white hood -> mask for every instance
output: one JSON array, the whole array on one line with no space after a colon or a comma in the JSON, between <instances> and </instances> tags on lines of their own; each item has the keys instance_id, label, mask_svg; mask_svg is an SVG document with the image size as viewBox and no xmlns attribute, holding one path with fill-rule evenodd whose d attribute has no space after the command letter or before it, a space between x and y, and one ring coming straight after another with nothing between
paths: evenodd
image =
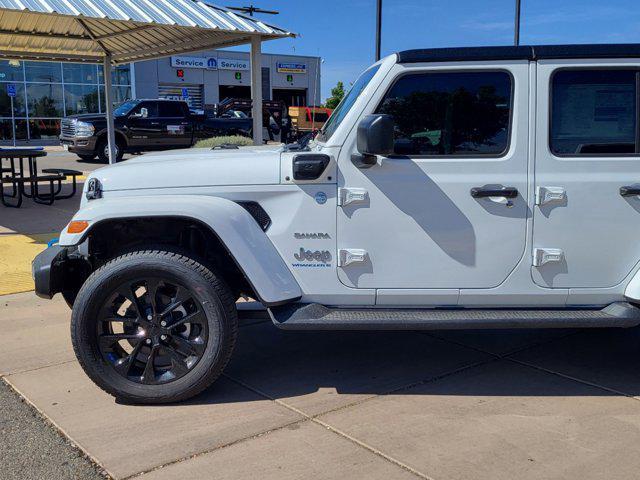
<instances>
[{"instance_id":1,"label":"white hood","mask_svg":"<svg viewBox=\"0 0 640 480\"><path fill-rule=\"evenodd\" d=\"M148 154L97 170L90 176L98 178L104 191L140 189L145 188L158 188L210 186L279 184L280 161L281 149L249 148L213 150L206 148L191 149L175 150Z\"/></svg>"}]
</instances>

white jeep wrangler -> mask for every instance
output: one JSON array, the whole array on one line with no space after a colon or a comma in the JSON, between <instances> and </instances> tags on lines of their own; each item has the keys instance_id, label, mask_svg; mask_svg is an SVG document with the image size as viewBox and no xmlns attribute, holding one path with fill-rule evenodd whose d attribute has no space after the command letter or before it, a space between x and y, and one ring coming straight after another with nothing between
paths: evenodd
<instances>
[{"instance_id":1,"label":"white jeep wrangler","mask_svg":"<svg viewBox=\"0 0 640 480\"><path fill-rule=\"evenodd\" d=\"M244 293L263 303L277 327L285 329L425 329L547 327L628 327L640 324L640 229L640 45L461 48L405 51L382 59L362 74L313 142L278 149L186 150L144 156L94 172L86 183L81 208L61 235L59 244L38 255L33 264L37 294L49 298L59 291L73 308L71 326L74 349L85 372L104 390L127 401L149 403L172 402L188 398L209 386L221 373L231 355L238 331L236 301Z\"/></svg>"}]
</instances>

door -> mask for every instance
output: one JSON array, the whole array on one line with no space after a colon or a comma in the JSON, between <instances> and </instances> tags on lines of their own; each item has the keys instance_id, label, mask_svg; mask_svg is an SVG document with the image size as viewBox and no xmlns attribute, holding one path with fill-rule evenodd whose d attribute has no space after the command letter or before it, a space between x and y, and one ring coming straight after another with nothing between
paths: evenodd
<instances>
[{"instance_id":1,"label":"door","mask_svg":"<svg viewBox=\"0 0 640 480\"><path fill-rule=\"evenodd\" d=\"M191 146L193 133L193 129L188 108L184 102L176 101L161 101L158 106L160 127L162 132L159 143L160 147L187 147Z\"/></svg>"},{"instance_id":2,"label":"door","mask_svg":"<svg viewBox=\"0 0 640 480\"><path fill-rule=\"evenodd\" d=\"M454 69L450 67L410 68L400 65L395 67L397 74L384 94L372 100L365 113L385 113L394 117L396 133L394 155L378 159L378 164L366 169L351 160L356 152L355 127L340 153L338 232L339 278L347 286L359 288L404 289L419 296L422 289L490 288L503 282L524 254L527 215L528 111L528 62L508 62L496 67L477 66Z\"/></svg>"},{"instance_id":3,"label":"door","mask_svg":"<svg viewBox=\"0 0 640 480\"><path fill-rule=\"evenodd\" d=\"M603 288L617 285L628 275L640 258L640 195L621 196L621 188L640 184L640 134L638 122L640 66L636 60L573 63L569 65L554 61L539 62L537 84L537 129L535 169L535 181L538 197L534 211L532 276L537 284L547 287Z\"/></svg>"},{"instance_id":4,"label":"door","mask_svg":"<svg viewBox=\"0 0 640 480\"><path fill-rule=\"evenodd\" d=\"M161 137L161 133L160 124L158 118L158 109L157 102L142 102L130 112L126 122L130 147L141 147L143 150L150 147L152 148L158 145Z\"/></svg>"}]
</instances>

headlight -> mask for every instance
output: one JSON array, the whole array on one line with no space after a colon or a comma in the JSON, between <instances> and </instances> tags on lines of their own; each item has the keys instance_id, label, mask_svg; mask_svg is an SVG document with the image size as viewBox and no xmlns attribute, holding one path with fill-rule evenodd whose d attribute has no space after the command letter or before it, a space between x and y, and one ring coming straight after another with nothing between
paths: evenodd
<instances>
[{"instance_id":1,"label":"headlight","mask_svg":"<svg viewBox=\"0 0 640 480\"><path fill-rule=\"evenodd\" d=\"M78 137L85 138L93 136L95 131L95 127L91 124L86 122L81 121L77 121L76 126L76 136Z\"/></svg>"},{"instance_id":2,"label":"headlight","mask_svg":"<svg viewBox=\"0 0 640 480\"><path fill-rule=\"evenodd\" d=\"M102 187L100 181L94 177L90 177L85 186L85 198L88 200L92 200L97 199L102 197Z\"/></svg>"}]
</instances>

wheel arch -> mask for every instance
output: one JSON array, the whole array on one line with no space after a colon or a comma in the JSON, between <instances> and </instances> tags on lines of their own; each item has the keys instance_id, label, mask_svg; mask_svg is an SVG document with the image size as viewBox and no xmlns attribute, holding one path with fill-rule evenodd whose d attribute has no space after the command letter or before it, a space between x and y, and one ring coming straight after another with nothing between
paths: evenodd
<instances>
[{"instance_id":1,"label":"wheel arch","mask_svg":"<svg viewBox=\"0 0 640 480\"><path fill-rule=\"evenodd\" d=\"M116 129L114 133L116 141L120 141L124 144L125 148L128 148L129 144L127 136L120 130ZM96 136L96 147L102 139L106 139L107 135L107 128L103 128Z\"/></svg>"},{"instance_id":2,"label":"wheel arch","mask_svg":"<svg viewBox=\"0 0 640 480\"><path fill-rule=\"evenodd\" d=\"M266 306L274 306L297 300L302 296L301 289L280 255L265 233L250 214L241 206L233 201L217 197L169 195L155 196L142 196L95 200L88 203L74 215L73 219L88 221L89 227L81 234L70 234L63 230L60 239L60 246L75 246L84 244L87 239L110 232L108 243L114 243L111 234L114 228L138 222L145 222L155 228L175 228L176 223L183 225L193 225L209 235L206 242L209 247L224 249L224 254L232 259L234 268L241 274L259 301ZM146 239L147 246L152 241L153 236Z\"/></svg>"}]
</instances>

